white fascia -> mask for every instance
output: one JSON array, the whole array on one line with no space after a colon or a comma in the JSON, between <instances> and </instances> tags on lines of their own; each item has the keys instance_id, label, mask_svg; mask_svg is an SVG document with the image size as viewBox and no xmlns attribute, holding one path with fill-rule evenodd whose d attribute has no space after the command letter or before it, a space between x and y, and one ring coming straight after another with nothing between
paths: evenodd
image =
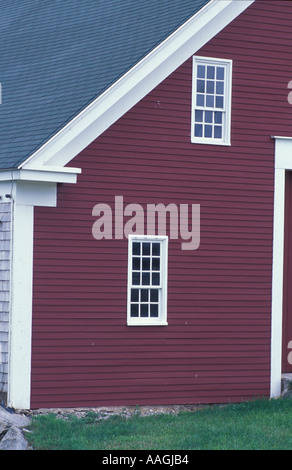
<instances>
[{"instance_id":1,"label":"white fascia","mask_svg":"<svg viewBox=\"0 0 292 470\"><path fill-rule=\"evenodd\" d=\"M29 165L22 168L17 169L7 170L0 171L0 182L9 181L26 181L50 183L76 183L77 179L77 175L81 173L81 169L68 167L66 168L58 167L54 167L46 165L40 166L42 165L36 166Z\"/></svg>"},{"instance_id":2,"label":"white fascia","mask_svg":"<svg viewBox=\"0 0 292 470\"><path fill-rule=\"evenodd\" d=\"M281 396L282 359L283 299L284 267L284 235L285 213L285 174L286 170L292 170L292 137L273 136L275 143L275 166L274 189L274 217L273 240L273 259L272 282L272 299L271 332L271 376L270 395L272 399Z\"/></svg>"},{"instance_id":3,"label":"white fascia","mask_svg":"<svg viewBox=\"0 0 292 470\"><path fill-rule=\"evenodd\" d=\"M40 166L45 165L64 166L144 97L182 64L253 3L256 0L212 0L172 34L86 108L19 167L28 169L32 165Z\"/></svg>"}]
</instances>

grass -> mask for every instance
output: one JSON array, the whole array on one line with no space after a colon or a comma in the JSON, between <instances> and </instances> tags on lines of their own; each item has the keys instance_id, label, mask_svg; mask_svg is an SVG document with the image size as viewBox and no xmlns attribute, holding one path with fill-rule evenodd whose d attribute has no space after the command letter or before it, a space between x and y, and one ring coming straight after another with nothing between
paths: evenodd
<instances>
[{"instance_id":1,"label":"grass","mask_svg":"<svg viewBox=\"0 0 292 470\"><path fill-rule=\"evenodd\" d=\"M224 406L214 406L206 407L194 412L187 412L175 414L164 414L141 417L138 412L133 417L113 416L106 420L100 419L98 415L91 412L84 417L69 416L65 419L61 419L54 415L40 415L33 417L28 438L30 443L35 450L292 450L292 399L281 399L277 400L260 400Z\"/></svg>"}]
</instances>

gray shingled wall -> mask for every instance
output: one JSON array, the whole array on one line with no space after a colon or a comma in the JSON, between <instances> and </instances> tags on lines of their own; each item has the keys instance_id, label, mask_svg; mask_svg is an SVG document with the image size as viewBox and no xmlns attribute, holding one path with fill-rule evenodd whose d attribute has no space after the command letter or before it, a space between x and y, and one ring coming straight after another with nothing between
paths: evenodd
<instances>
[{"instance_id":1,"label":"gray shingled wall","mask_svg":"<svg viewBox=\"0 0 292 470\"><path fill-rule=\"evenodd\" d=\"M8 379L8 345L9 323L9 310L10 288L10 271L11 249L11 203L0 203L0 398L2 401L7 393Z\"/></svg>"}]
</instances>

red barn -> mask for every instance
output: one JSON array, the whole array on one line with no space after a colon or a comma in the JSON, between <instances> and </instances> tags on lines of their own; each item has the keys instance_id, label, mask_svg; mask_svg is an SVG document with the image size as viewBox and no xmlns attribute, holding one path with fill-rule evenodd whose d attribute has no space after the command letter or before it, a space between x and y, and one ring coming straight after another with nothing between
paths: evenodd
<instances>
[{"instance_id":1,"label":"red barn","mask_svg":"<svg viewBox=\"0 0 292 470\"><path fill-rule=\"evenodd\" d=\"M292 215L292 97L292 3L287 1L157 0L153 2L126 0L110 1L72 0L69 7L62 0L37 2L18 0L19 9L5 4L2 16L9 29L0 32L4 50L1 69L0 238L0 306L0 395L13 408L222 403L281 395L281 375L292 372L292 297L289 287L292 274Z\"/></svg>"}]
</instances>

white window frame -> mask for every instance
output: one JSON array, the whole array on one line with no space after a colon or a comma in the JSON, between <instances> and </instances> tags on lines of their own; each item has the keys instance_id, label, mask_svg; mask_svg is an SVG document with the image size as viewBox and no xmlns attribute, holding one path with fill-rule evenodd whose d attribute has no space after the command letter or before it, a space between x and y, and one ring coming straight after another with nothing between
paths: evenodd
<instances>
[{"instance_id":1,"label":"white window frame","mask_svg":"<svg viewBox=\"0 0 292 470\"><path fill-rule=\"evenodd\" d=\"M191 142L194 143L231 146L231 108L232 86L232 60L226 59L221 59L198 56L193 56L193 68L192 91L192 103L191 126ZM223 108L207 107L206 105L202 106L197 106L197 67L198 65L223 67L225 71L224 82L224 104ZM204 111L202 112L210 111L214 112L218 111L223 113L222 118L223 125L222 128L222 138L206 137L201 137L195 136L195 123L196 125L195 114L196 111Z\"/></svg>"},{"instance_id":2,"label":"white window frame","mask_svg":"<svg viewBox=\"0 0 292 470\"><path fill-rule=\"evenodd\" d=\"M167 282L168 260L168 236L159 236L137 235L128 235L128 284L127 307L127 326L164 326L168 325L167 320ZM161 247L160 252L160 285L151 287L147 286L137 286L132 284L132 273L133 243L134 241L142 242L159 242ZM150 289L159 290L158 307L158 317L131 317L131 294L133 288L139 290L139 299L138 304L141 305L141 291L144 287L145 290Z\"/></svg>"}]
</instances>

